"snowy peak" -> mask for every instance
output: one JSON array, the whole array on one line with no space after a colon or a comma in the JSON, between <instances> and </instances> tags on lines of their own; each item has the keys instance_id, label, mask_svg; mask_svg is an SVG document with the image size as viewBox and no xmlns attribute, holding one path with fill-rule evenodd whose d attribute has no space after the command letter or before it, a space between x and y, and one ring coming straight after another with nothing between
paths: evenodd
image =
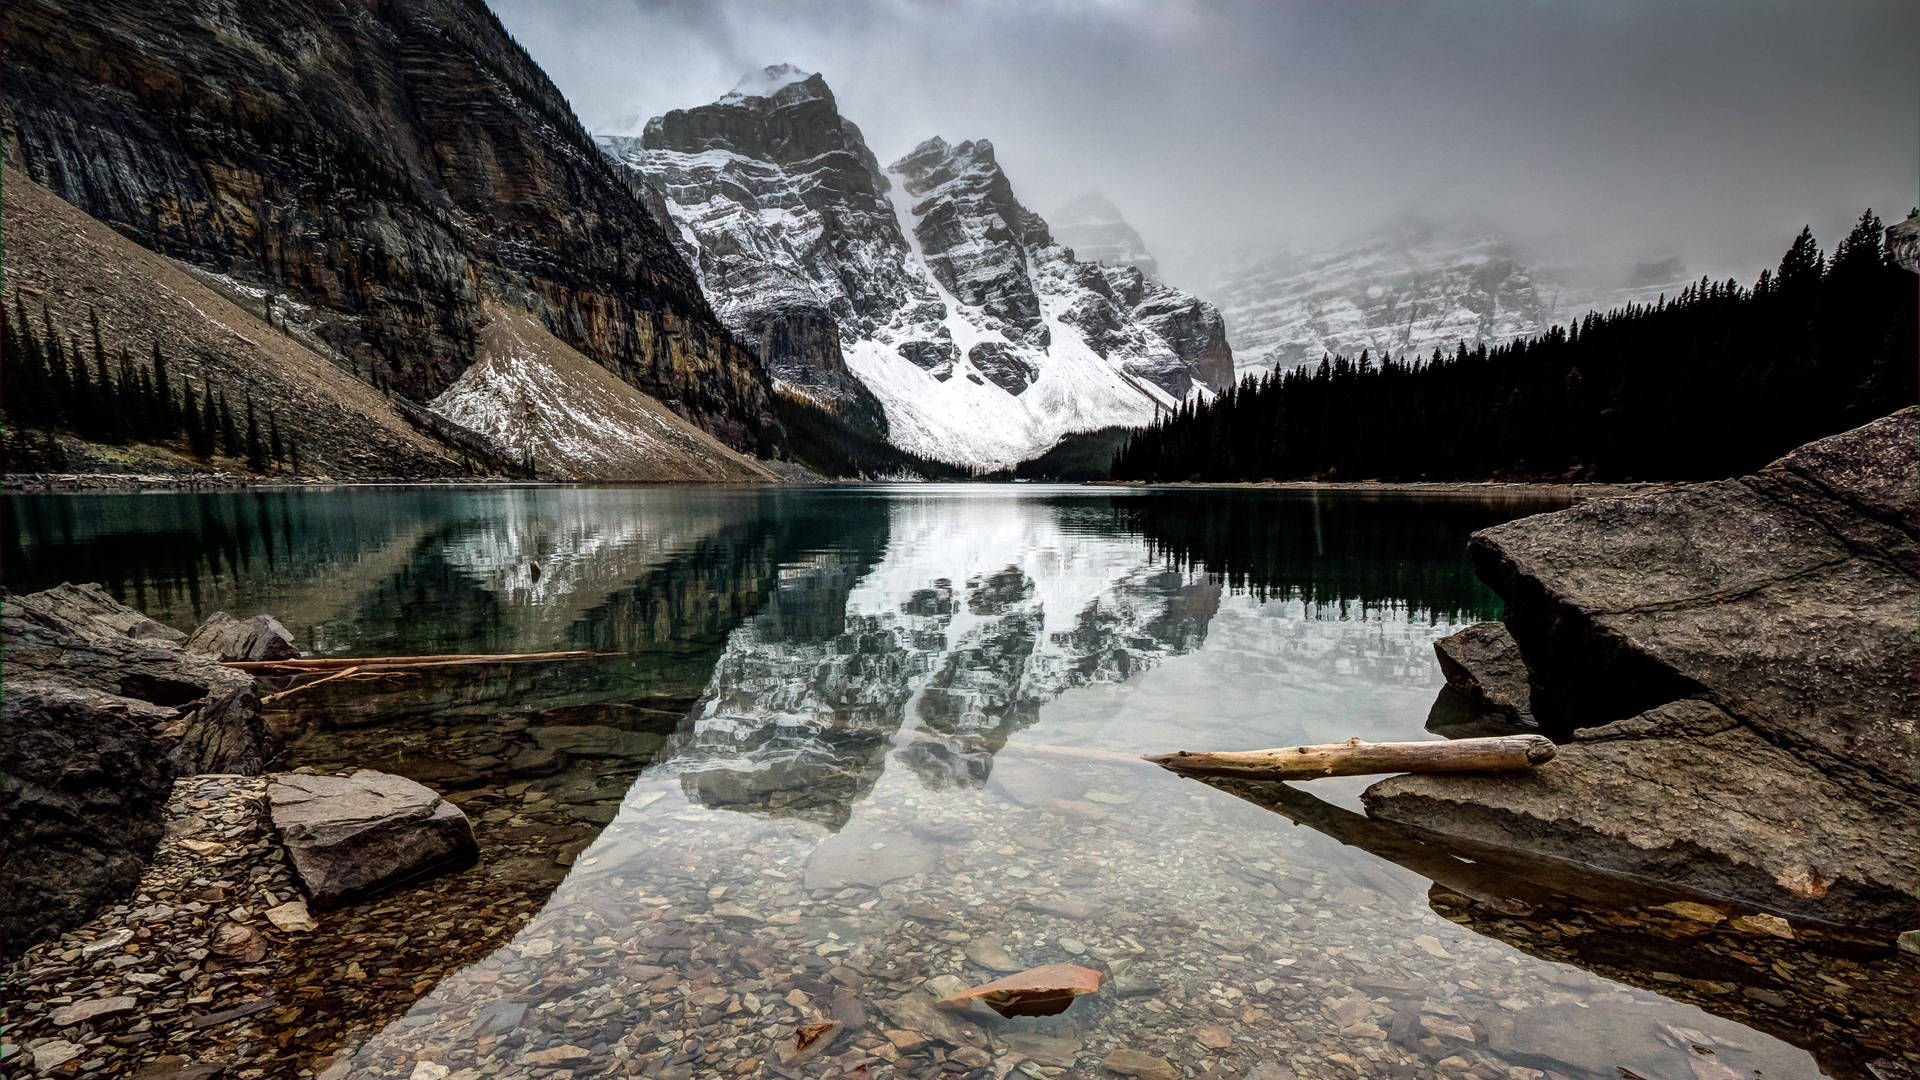
<instances>
[{"instance_id":1,"label":"snowy peak","mask_svg":"<svg viewBox=\"0 0 1920 1080\"><path fill-rule=\"evenodd\" d=\"M1011 341L1045 349L1050 339L1029 267L1036 253L1052 242L1046 222L1018 201L987 140L974 140L951 146L936 136L888 167L912 198L913 231L927 265L948 293L988 317L991 327Z\"/></svg>"},{"instance_id":2,"label":"snowy peak","mask_svg":"<svg viewBox=\"0 0 1920 1080\"><path fill-rule=\"evenodd\" d=\"M1148 250L1141 236L1124 218L1118 207L1099 191L1091 189L1061 207L1051 217L1055 237L1073 250L1080 260L1111 266L1132 266L1151 278L1159 278L1158 262Z\"/></svg>"},{"instance_id":3,"label":"snowy peak","mask_svg":"<svg viewBox=\"0 0 1920 1080\"><path fill-rule=\"evenodd\" d=\"M1236 269L1220 291L1234 346L1242 367L1287 369L1318 361L1324 354L1424 355L1434 349L1506 339L1542 328L1549 309L1526 269L1507 246L1489 235L1403 223L1361 244L1328 250L1279 252L1252 261Z\"/></svg>"},{"instance_id":4,"label":"snowy peak","mask_svg":"<svg viewBox=\"0 0 1920 1080\"><path fill-rule=\"evenodd\" d=\"M791 64L781 63L744 75L731 91L717 100L716 104L742 104L756 100L777 100L782 104L811 99L826 93L826 84L818 74L805 71Z\"/></svg>"},{"instance_id":5,"label":"snowy peak","mask_svg":"<svg viewBox=\"0 0 1920 1080\"><path fill-rule=\"evenodd\" d=\"M712 104L670 112L649 122L640 138L601 137L601 150L636 173L651 207L674 225L679 243L720 319L757 353L785 390L812 398L917 454L975 466L1004 467L1037 455L1068 434L1117 424L1136 425L1231 377L1231 358L1219 314L1209 305L1152 281L1132 266L1102 267L1055 243L1047 222L1018 199L988 140L928 139L884 171L819 76L776 65Z\"/></svg>"}]
</instances>

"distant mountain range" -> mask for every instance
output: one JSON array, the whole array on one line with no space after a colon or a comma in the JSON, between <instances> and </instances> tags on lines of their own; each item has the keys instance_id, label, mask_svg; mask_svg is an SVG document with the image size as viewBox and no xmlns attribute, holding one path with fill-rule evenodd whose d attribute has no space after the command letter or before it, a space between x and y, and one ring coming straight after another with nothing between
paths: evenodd
<instances>
[{"instance_id":1,"label":"distant mountain range","mask_svg":"<svg viewBox=\"0 0 1920 1080\"><path fill-rule=\"evenodd\" d=\"M1528 265L1509 242L1489 233L1465 227L1403 222L1365 241L1332 248L1282 251L1228 263L1206 286L1222 309L1240 372L1287 368L1316 363L1327 354L1427 358L1436 347L1449 353L1463 341L1469 348L1536 335L1588 312L1676 293L1688 283L1678 260L1649 263L1622 273Z\"/></svg>"}]
</instances>

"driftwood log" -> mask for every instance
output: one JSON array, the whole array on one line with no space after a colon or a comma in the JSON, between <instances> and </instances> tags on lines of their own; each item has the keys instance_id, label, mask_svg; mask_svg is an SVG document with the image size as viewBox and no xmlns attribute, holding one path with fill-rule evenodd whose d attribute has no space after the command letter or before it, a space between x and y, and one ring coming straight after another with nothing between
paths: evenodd
<instances>
[{"instance_id":1,"label":"driftwood log","mask_svg":"<svg viewBox=\"0 0 1920 1080\"><path fill-rule=\"evenodd\" d=\"M225 667L266 675L287 675L333 671L354 667L363 672L381 672L419 668L487 664L579 660L620 654L575 650L556 652L513 654L457 654L354 658L307 658L259 661L229 661Z\"/></svg>"},{"instance_id":2,"label":"driftwood log","mask_svg":"<svg viewBox=\"0 0 1920 1080\"><path fill-rule=\"evenodd\" d=\"M1554 758L1556 746L1544 736L1528 734L1455 740L1395 743L1366 743L1356 738L1337 743L1237 752L1187 752L1150 756L1145 759L1174 772L1193 776L1264 780L1307 780L1321 777L1397 773L1524 771Z\"/></svg>"}]
</instances>

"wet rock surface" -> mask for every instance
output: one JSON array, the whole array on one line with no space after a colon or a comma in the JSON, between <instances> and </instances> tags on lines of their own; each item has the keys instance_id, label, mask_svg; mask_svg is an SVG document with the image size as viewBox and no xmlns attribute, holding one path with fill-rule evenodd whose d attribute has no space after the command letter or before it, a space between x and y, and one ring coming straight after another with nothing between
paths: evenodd
<instances>
[{"instance_id":1,"label":"wet rock surface","mask_svg":"<svg viewBox=\"0 0 1920 1080\"><path fill-rule=\"evenodd\" d=\"M6 656L6 685L0 708L0 815L7 823L5 852L8 868L0 893L8 940L25 944L73 926L134 885L162 830L162 812L175 776L208 771L258 772L272 751L251 679L180 647L181 635L114 601L98 585L62 586L37 593L6 596L0 604L0 644Z\"/></svg>"},{"instance_id":2,"label":"wet rock surface","mask_svg":"<svg viewBox=\"0 0 1920 1080\"><path fill-rule=\"evenodd\" d=\"M1578 726L1553 762L1522 778L1398 776L1369 788L1366 805L1376 816L1496 844L1503 843L1664 880L1806 918L1899 930L1911 924L1916 880L1911 853L1920 843L1910 790L1916 764L1913 610L1920 597L1916 571L1916 411L1910 410L1804 447L1754 475L1631 499L1598 501L1476 533L1471 548L1479 571L1507 601L1506 625L1531 671L1536 711L1548 726Z\"/></svg>"},{"instance_id":3,"label":"wet rock surface","mask_svg":"<svg viewBox=\"0 0 1920 1080\"><path fill-rule=\"evenodd\" d=\"M1496 714L1513 723L1534 724L1528 671L1517 644L1502 623L1489 622L1476 624L1435 642L1436 657L1450 687L1458 692L1476 709Z\"/></svg>"},{"instance_id":4,"label":"wet rock surface","mask_svg":"<svg viewBox=\"0 0 1920 1080\"><path fill-rule=\"evenodd\" d=\"M262 661L294 658L300 655L288 630L270 615L260 614L244 620L235 618L224 612L215 612L188 637L185 644L189 650L209 654L223 661Z\"/></svg>"},{"instance_id":5,"label":"wet rock surface","mask_svg":"<svg viewBox=\"0 0 1920 1080\"><path fill-rule=\"evenodd\" d=\"M423 785L399 776L370 770L357 770L345 776L277 774L268 779L272 823L287 851L301 884L317 906L331 907L475 858L476 848L470 825L460 809Z\"/></svg>"}]
</instances>

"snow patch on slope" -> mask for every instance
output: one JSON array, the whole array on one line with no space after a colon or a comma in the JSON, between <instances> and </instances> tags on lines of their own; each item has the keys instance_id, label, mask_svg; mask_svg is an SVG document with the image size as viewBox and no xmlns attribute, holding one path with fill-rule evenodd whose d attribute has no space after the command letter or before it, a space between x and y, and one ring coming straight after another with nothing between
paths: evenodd
<instances>
[{"instance_id":1,"label":"snow patch on slope","mask_svg":"<svg viewBox=\"0 0 1920 1080\"><path fill-rule=\"evenodd\" d=\"M428 407L434 413L488 437L523 459L530 455L538 472L579 480L725 480L770 479L772 475L755 461L736 453L551 335L529 312L500 305L488 305L489 320L480 337L477 360Z\"/></svg>"}]
</instances>

